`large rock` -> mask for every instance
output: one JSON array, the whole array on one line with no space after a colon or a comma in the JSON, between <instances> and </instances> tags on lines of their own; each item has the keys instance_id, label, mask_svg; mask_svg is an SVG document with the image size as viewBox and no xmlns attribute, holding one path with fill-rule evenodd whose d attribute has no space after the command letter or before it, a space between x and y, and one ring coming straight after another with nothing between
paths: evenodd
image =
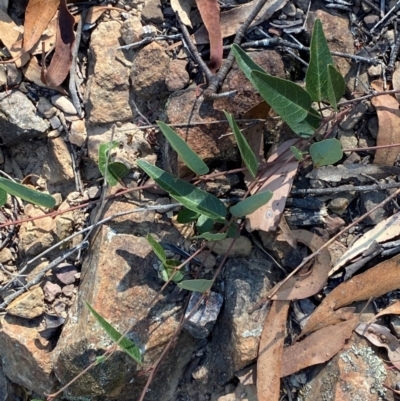
<instances>
[{"instance_id":1,"label":"large rock","mask_svg":"<svg viewBox=\"0 0 400 401\"><path fill-rule=\"evenodd\" d=\"M27 96L20 91L16 90L11 90L0 93L0 138L3 145L10 144L35 138L39 136L44 136L49 127L49 122L38 116L35 105L29 100Z\"/></svg>"},{"instance_id":2,"label":"large rock","mask_svg":"<svg viewBox=\"0 0 400 401\"><path fill-rule=\"evenodd\" d=\"M123 44L120 35L120 23L117 21L107 21L99 24L96 29L92 32L89 53L89 77L85 96L86 104L85 108L88 114L88 121L90 125L103 124L118 121L124 121L131 120L133 116L130 104L130 86L129 82L130 62L132 61L133 51L120 50L116 49Z\"/></svg>"},{"instance_id":3,"label":"large rock","mask_svg":"<svg viewBox=\"0 0 400 401\"><path fill-rule=\"evenodd\" d=\"M107 361L97 366L79 379L66 390L69 396L99 396L124 400L137 400L149 374L149 369L156 361L177 327L182 308L182 302L169 302L163 294L155 306L147 313L147 306L160 290L163 284L153 267L158 261L144 237L148 232L165 241L176 243L180 236L167 222L161 221L154 223L155 212L147 212L116 219L108 225L102 227L82 268L81 284L77 302L70 312L69 318L53 355L55 374L63 385L73 378L97 356L102 354L113 342L90 314L84 303L86 301L121 332L128 328L135 320L140 319L129 336L139 347L143 354L144 366L139 366L123 352L119 350ZM195 341L186 333L182 333L172 351L168 354L153 381L146 400L170 400L182 374L183 368L190 359ZM106 215L134 208L131 204L114 201Z\"/></svg>"},{"instance_id":4,"label":"large rock","mask_svg":"<svg viewBox=\"0 0 400 401\"><path fill-rule=\"evenodd\" d=\"M196 122L205 123L226 120L223 110L233 114L235 118L239 118L249 109L254 106L262 100L252 85L235 63L224 83L221 92L236 90L238 91L235 97L218 99L213 102L205 102L202 98L198 98L197 88L191 87L183 91L172 94L167 105L167 112L168 122L172 124L182 124ZM233 136L220 137L229 131L228 124L222 123L218 124L202 124L181 128L175 130L201 158L206 162L212 161L216 163L238 160L237 146ZM280 54L274 51L267 50L260 52L249 53L250 57L270 74L278 77L285 78L284 66ZM176 159L176 154L165 147L164 156L165 168L181 176L185 175L188 171L181 161Z\"/></svg>"}]
</instances>

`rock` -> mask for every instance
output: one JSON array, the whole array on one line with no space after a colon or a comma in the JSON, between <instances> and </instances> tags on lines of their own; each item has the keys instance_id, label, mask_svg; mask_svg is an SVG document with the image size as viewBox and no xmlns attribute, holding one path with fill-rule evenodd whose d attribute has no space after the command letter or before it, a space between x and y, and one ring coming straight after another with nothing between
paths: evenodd
<instances>
[{"instance_id":1,"label":"rock","mask_svg":"<svg viewBox=\"0 0 400 401\"><path fill-rule=\"evenodd\" d=\"M160 0L147 0L143 9L141 13L141 16L143 20L149 23L152 23L159 26L163 23L164 19L163 13L162 12Z\"/></svg>"},{"instance_id":2,"label":"rock","mask_svg":"<svg viewBox=\"0 0 400 401\"><path fill-rule=\"evenodd\" d=\"M54 232L41 229L40 227L36 227L32 222L25 222L21 224L19 235L20 235L19 248L19 254L23 257L35 256L47 249L54 244L55 239L54 236Z\"/></svg>"},{"instance_id":3,"label":"rock","mask_svg":"<svg viewBox=\"0 0 400 401\"><path fill-rule=\"evenodd\" d=\"M48 141L49 148L48 157L43 168L43 174L47 180L49 184L54 184L67 181L74 179L74 175L72 167L71 156L67 146L65 142L62 137L58 137L54 138L50 138Z\"/></svg>"},{"instance_id":4,"label":"rock","mask_svg":"<svg viewBox=\"0 0 400 401\"><path fill-rule=\"evenodd\" d=\"M72 122L68 138L71 143L79 147L81 147L85 144L87 137L86 126L84 120L78 120Z\"/></svg>"},{"instance_id":5,"label":"rock","mask_svg":"<svg viewBox=\"0 0 400 401\"><path fill-rule=\"evenodd\" d=\"M333 199L329 202L328 207L328 209L335 213L339 215L342 215L347 209L350 203L354 200L356 196L356 192L341 192L341 193L334 195Z\"/></svg>"},{"instance_id":6,"label":"rock","mask_svg":"<svg viewBox=\"0 0 400 401\"><path fill-rule=\"evenodd\" d=\"M45 299L49 302L53 302L56 297L56 296L62 292L61 287L57 284L47 281L43 288L43 290L45 294Z\"/></svg>"},{"instance_id":7,"label":"rock","mask_svg":"<svg viewBox=\"0 0 400 401\"><path fill-rule=\"evenodd\" d=\"M123 41L126 45L131 44L137 42L141 40L142 29L142 25L139 17L135 16L131 16L131 17L123 22L120 29L120 33Z\"/></svg>"},{"instance_id":8,"label":"rock","mask_svg":"<svg viewBox=\"0 0 400 401\"><path fill-rule=\"evenodd\" d=\"M204 251L202 252L196 256L196 259L203 263L204 260L204 265L203 265L205 269L212 269L216 264L216 260L215 256L211 253L207 251Z\"/></svg>"},{"instance_id":9,"label":"rock","mask_svg":"<svg viewBox=\"0 0 400 401\"><path fill-rule=\"evenodd\" d=\"M337 136L341 143L343 149L354 149L358 147L358 141L354 131L352 130L344 130L340 128L338 128L337 132ZM344 153L348 155L351 152L346 152Z\"/></svg>"},{"instance_id":10,"label":"rock","mask_svg":"<svg viewBox=\"0 0 400 401\"><path fill-rule=\"evenodd\" d=\"M189 117L192 121L205 122L220 120L225 120L224 110L237 116L241 115L261 101L261 97L256 92L254 88L235 63L224 83L221 92L238 90L237 96L231 98L219 99L212 102L207 102L198 98L196 88L190 87L185 90L173 93L169 99L166 111L169 123L174 124L187 122ZM236 143L232 136L220 137L229 131L228 125L211 124L209 125L203 124L190 127L174 129L206 163L212 160L215 164L239 160ZM251 58L269 73L280 78L285 78L284 66L280 54L270 49L265 51L250 53ZM167 171L172 172L176 175L181 177L189 173L187 168L176 156L175 152L171 151L166 144L163 148L164 167ZM274 132L274 138L278 134Z\"/></svg>"},{"instance_id":11,"label":"rock","mask_svg":"<svg viewBox=\"0 0 400 401\"><path fill-rule=\"evenodd\" d=\"M74 226L74 216L73 212L68 212L63 214L56 217L55 222L56 223L55 232L57 236L58 240L62 240L66 238L70 235L72 234Z\"/></svg>"},{"instance_id":12,"label":"rock","mask_svg":"<svg viewBox=\"0 0 400 401\"><path fill-rule=\"evenodd\" d=\"M159 107L163 108L167 100L168 93L168 89L165 82L167 76L170 59L166 52L165 45L159 44L162 42L153 42L138 51L133 61L130 76L132 84L132 92L136 105L143 114L150 110L158 110Z\"/></svg>"},{"instance_id":13,"label":"rock","mask_svg":"<svg viewBox=\"0 0 400 401\"><path fill-rule=\"evenodd\" d=\"M372 65L369 67L368 68L368 73L371 78L377 78L382 76L382 64L377 64L376 66Z\"/></svg>"},{"instance_id":14,"label":"rock","mask_svg":"<svg viewBox=\"0 0 400 401\"><path fill-rule=\"evenodd\" d=\"M76 275L78 272L77 268L73 265L71 265L67 263L60 263L60 265L54 269L54 273L57 278L62 284L66 285L73 284L76 280Z\"/></svg>"},{"instance_id":15,"label":"rock","mask_svg":"<svg viewBox=\"0 0 400 401\"><path fill-rule=\"evenodd\" d=\"M370 29L375 26L375 25L380 19L381 18L377 15L370 14L364 17L364 22L367 29Z\"/></svg>"},{"instance_id":16,"label":"rock","mask_svg":"<svg viewBox=\"0 0 400 401\"><path fill-rule=\"evenodd\" d=\"M20 385L29 390L41 395L52 393L55 389L56 381L52 371L52 364L50 358L50 354L52 349L48 341L42 339L38 333L38 329L42 319L27 320L7 315L0 317L0 322L2 329L0 332L0 340L2 355L3 370L9 380Z\"/></svg>"},{"instance_id":17,"label":"rock","mask_svg":"<svg viewBox=\"0 0 400 401\"><path fill-rule=\"evenodd\" d=\"M59 129L61 127L61 123L60 119L56 116L54 116L49 119L49 120L51 127L54 130Z\"/></svg>"},{"instance_id":18,"label":"rock","mask_svg":"<svg viewBox=\"0 0 400 401\"><path fill-rule=\"evenodd\" d=\"M289 17L295 17L296 13L296 8L294 4L290 2L283 7L282 12L288 16Z\"/></svg>"},{"instance_id":19,"label":"rock","mask_svg":"<svg viewBox=\"0 0 400 401\"><path fill-rule=\"evenodd\" d=\"M0 252L0 263L3 264L4 264L8 262L13 260L13 256L11 250L8 248L3 248Z\"/></svg>"},{"instance_id":20,"label":"rock","mask_svg":"<svg viewBox=\"0 0 400 401\"><path fill-rule=\"evenodd\" d=\"M369 192L362 192L360 195L360 213L363 214L370 210L378 204L385 200L387 196L384 192L376 191L371 191ZM382 221L389 216L389 212L383 208L379 208L373 212L367 217L363 220L363 224L368 225L375 225Z\"/></svg>"},{"instance_id":21,"label":"rock","mask_svg":"<svg viewBox=\"0 0 400 401\"><path fill-rule=\"evenodd\" d=\"M106 21L99 24L92 32L91 36L89 56L89 67L87 87L85 94L85 108L87 112L88 124L93 125L111 123L115 121L125 121L133 119L133 114L130 105L129 81L130 63L134 54L132 50L116 50L120 45L120 23L117 21Z\"/></svg>"},{"instance_id":22,"label":"rock","mask_svg":"<svg viewBox=\"0 0 400 401\"><path fill-rule=\"evenodd\" d=\"M25 94L18 90L9 90L6 92L0 92L0 138L3 145L11 144L20 141L25 141L42 136L43 136L49 128L49 123L37 115L36 107L35 107Z\"/></svg>"},{"instance_id":23,"label":"rock","mask_svg":"<svg viewBox=\"0 0 400 401\"><path fill-rule=\"evenodd\" d=\"M11 303L6 309L7 313L11 315L26 319L33 319L40 316L44 311L44 295L43 291L39 286L34 289L26 292L13 301Z\"/></svg>"},{"instance_id":24,"label":"rock","mask_svg":"<svg viewBox=\"0 0 400 401\"><path fill-rule=\"evenodd\" d=\"M53 105L62 111L69 114L76 114L77 112L71 100L69 100L66 96L58 95L54 95L56 96L52 96L51 101Z\"/></svg>"},{"instance_id":25,"label":"rock","mask_svg":"<svg viewBox=\"0 0 400 401\"><path fill-rule=\"evenodd\" d=\"M37 106L38 111L45 117L49 119L50 118L56 114L57 110L51 103L47 98L41 97L40 96Z\"/></svg>"},{"instance_id":26,"label":"rock","mask_svg":"<svg viewBox=\"0 0 400 401\"><path fill-rule=\"evenodd\" d=\"M187 60L179 60L175 59L177 60L172 60L169 64L168 74L166 78L165 82L169 91L173 92L184 89L189 83L189 75L186 69L187 64Z\"/></svg>"},{"instance_id":27,"label":"rock","mask_svg":"<svg viewBox=\"0 0 400 401\"><path fill-rule=\"evenodd\" d=\"M351 111L348 115L339 125L341 129L346 130L350 130L354 128L360 121L364 119L365 114L368 110L368 104L365 102L359 102Z\"/></svg>"},{"instance_id":28,"label":"rock","mask_svg":"<svg viewBox=\"0 0 400 401\"><path fill-rule=\"evenodd\" d=\"M234 372L240 370L254 362L257 357L259 342L265 317L268 313L268 307L258 311L258 318L249 312L268 292L271 286L268 276L268 271L271 267L270 262L263 260L262 264L254 261L250 262L245 259L230 259L225 266L224 281L225 286L224 305L213 331L210 347L211 348L205 363L209 370L211 377L220 385L227 383L233 376Z\"/></svg>"},{"instance_id":29,"label":"rock","mask_svg":"<svg viewBox=\"0 0 400 401\"><path fill-rule=\"evenodd\" d=\"M199 339L208 337L215 324L222 306L223 301L223 297L222 295L211 291L204 301L203 300L198 308L193 313L192 311L199 301L203 294L199 292L192 292L185 316L184 328L195 338Z\"/></svg>"},{"instance_id":30,"label":"rock","mask_svg":"<svg viewBox=\"0 0 400 401\"><path fill-rule=\"evenodd\" d=\"M121 400L129 400L138 399L149 374L149 368L156 361L178 325L178 317L182 310L182 301L177 303L168 303L165 296L161 295L156 305L147 313L147 308L150 302L159 291L163 283L159 281L152 265L158 261L145 238L148 233L155 234L164 241L174 243L182 240L167 222L154 223L155 211L150 211L117 218L101 228L94 242L93 247L82 267L82 274L80 287L76 302L69 311L69 316L53 354L54 371L61 384L65 384L82 371L82 366L87 366L88 359L96 357L113 343L91 315L83 302L86 301L121 332L130 326L134 320L146 312L128 336L137 344L144 355L144 366L136 365L124 352L119 350L107 361L97 366L79 379L66 390L67 396L103 396ZM165 401L170 400L194 349L195 342L189 334L182 332L173 348L164 359L162 366L154 378L146 397L150 401ZM118 211L131 210L134 205L113 200L104 217L110 216Z\"/></svg>"},{"instance_id":31,"label":"rock","mask_svg":"<svg viewBox=\"0 0 400 401\"><path fill-rule=\"evenodd\" d=\"M236 240L229 253L229 257L245 257L250 255L252 251L253 247L252 243L248 238L243 236L239 236ZM219 255L226 255L227 251L231 246L233 239L231 238L225 238L225 239L209 243L209 247L214 246L212 250Z\"/></svg>"}]
</instances>

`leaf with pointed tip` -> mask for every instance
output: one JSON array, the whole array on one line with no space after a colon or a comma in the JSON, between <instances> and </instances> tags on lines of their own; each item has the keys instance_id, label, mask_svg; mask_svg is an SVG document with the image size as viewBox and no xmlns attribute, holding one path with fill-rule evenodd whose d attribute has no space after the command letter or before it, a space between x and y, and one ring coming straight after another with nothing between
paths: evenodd
<instances>
[{"instance_id":1,"label":"leaf with pointed tip","mask_svg":"<svg viewBox=\"0 0 400 401\"><path fill-rule=\"evenodd\" d=\"M107 143L99 145L98 156L98 167L103 177L105 177L106 181L110 186L114 186L118 184L121 178L123 178L129 172L129 168L124 164L120 162L111 162L106 160L109 158L109 152L113 149L119 147L119 142L115 141L110 142L112 143ZM107 171L105 170L107 165Z\"/></svg>"},{"instance_id":2,"label":"leaf with pointed tip","mask_svg":"<svg viewBox=\"0 0 400 401\"><path fill-rule=\"evenodd\" d=\"M329 64L328 67L328 90L327 94L328 96L328 100L333 108L337 111L338 110L337 105L338 102L344 93L346 88L346 84L344 79L340 73L333 65Z\"/></svg>"},{"instance_id":3,"label":"leaf with pointed tip","mask_svg":"<svg viewBox=\"0 0 400 401\"><path fill-rule=\"evenodd\" d=\"M162 263L165 264L165 263L167 259L165 252L162 246L155 240L153 236L149 233L146 238L153 251Z\"/></svg>"},{"instance_id":4,"label":"leaf with pointed tip","mask_svg":"<svg viewBox=\"0 0 400 401\"><path fill-rule=\"evenodd\" d=\"M171 146L178 154L187 167L191 170L198 175L203 175L209 173L209 168L203 161L188 145L175 131L166 124L160 121L156 121L161 131L167 139Z\"/></svg>"},{"instance_id":5,"label":"leaf with pointed tip","mask_svg":"<svg viewBox=\"0 0 400 401\"><path fill-rule=\"evenodd\" d=\"M343 155L342 146L340 140L334 139L326 139L316 143L312 144L310 148L310 153L313 163L317 167L322 167L320 166L330 165L337 162L342 159Z\"/></svg>"},{"instance_id":6,"label":"leaf with pointed tip","mask_svg":"<svg viewBox=\"0 0 400 401\"><path fill-rule=\"evenodd\" d=\"M211 241L216 241L224 239L227 237L227 233L215 233L205 232L200 235L194 236L191 238L200 239L205 239Z\"/></svg>"},{"instance_id":7,"label":"leaf with pointed tip","mask_svg":"<svg viewBox=\"0 0 400 401\"><path fill-rule=\"evenodd\" d=\"M310 48L310 60L306 75L306 88L313 101L317 101L328 100L328 64L333 64L333 60L324 34L321 21L317 18L314 25Z\"/></svg>"},{"instance_id":8,"label":"leaf with pointed tip","mask_svg":"<svg viewBox=\"0 0 400 401\"><path fill-rule=\"evenodd\" d=\"M304 152L294 146L291 146L290 149L294 155L297 161L303 161L304 159L304 153L307 153L305 152Z\"/></svg>"},{"instance_id":9,"label":"leaf with pointed tip","mask_svg":"<svg viewBox=\"0 0 400 401\"><path fill-rule=\"evenodd\" d=\"M193 185L187 182L177 178L170 174L144 160L138 160L137 165L145 171L150 177L154 179L157 184L166 191L175 199L187 208L193 211L206 216L217 221L224 222L227 211L225 206L217 197L199 189Z\"/></svg>"},{"instance_id":10,"label":"leaf with pointed tip","mask_svg":"<svg viewBox=\"0 0 400 401\"><path fill-rule=\"evenodd\" d=\"M24 200L33 204L45 207L51 209L55 207L56 201L51 195L47 194L34 190L5 178L0 177L0 189L4 190L9 194L20 198Z\"/></svg>"},{"instance_id":11,"label":"leaf with pointed tip","mask_svg":"<svg viewBox=\"0 0 400 401\"><path fill-rule=\"evenodd\" d=\"M212 230L214 226L214 221L208 217L204 215L201 215L198 219L196 223L196 231L200 234L207 232Z\"/></svg>"},{"instance_id":12,"label":"leaf with pointed tip","mask_svg":"<svg viewBox=\"0 0 400 401\"><path fill-rule=\"evenodd\" d=\"M250 214L254 212L258 209L266 204L272 197L273 193L270 191L266 191L264 192L258 193L245 199L234 206L230 208L230 212L237 217L243 217Z\"/></svg>"},{"instance_id":13,"label":"leaf with pointed tip","mask_svg":"<svg viewBox=\"0 0 400 401\"><path fill-rule=\"evenodd\" d=\"M193 280L186 280L179 283L177 285L179 288L189 290L189 291L204 292L208 291L212 286L214 281L213 280L199 279L195 279Z\"/></svg>"},{"instance_id":14,"label":"leaf with pointed tip","mask_svg":"<svg viewBox=\"0 0 400 401\"><path fill-rule=\"evenodd\" d=\"M177 222L181 224L190 223L197 220L200 216L200 214L191 210L187 209L188 208L184 208L178 212L177 218Z\"/></svg>"},{"instance_id":15,"label":"leaf with pointed tip","mask_svg":"<svg viewBox=\"0 0 400 401\"><path fill-rule=\"evenodd\" d=\"M225 116L227 119L237 142L240 153L243 160L251 175L255 178L258 168L258 162L256 157L254 153L248 143L246 139L240 130L237 124L232 115L224 111Z\"/></svg>"},{"instance_id":16,"label":"leaf with pointed tip","mask_svg":"<svg viewBox=\"0 0 400 401\"><path fill-rule=\"evenodd\" d=\"M177 270L176 271L176 267L181 265L182 264L179 260L171 259L167 259L164 265L164 269L165 275L164 273L163 277L165 276L168 278L164 281L168 281L172 276L172 281L175 282L180 282L184 277L183 273L181 271Z\"/></svg>"},{"instance_id":17,"label":"leaf with pointed tip","mask_svg":"<svg viewBox=\"0 0 400 401\"><path fill-rule=\"evenodd\" d=\"M123 336L117 330L92 307L89 303L85 301L86 304L92 314L96 320L115 343ZM142 358L140 350L134 343L125 336L120 342L119 345L129 356L139 364L142 364Z\"/></svg>"}]
</instances>

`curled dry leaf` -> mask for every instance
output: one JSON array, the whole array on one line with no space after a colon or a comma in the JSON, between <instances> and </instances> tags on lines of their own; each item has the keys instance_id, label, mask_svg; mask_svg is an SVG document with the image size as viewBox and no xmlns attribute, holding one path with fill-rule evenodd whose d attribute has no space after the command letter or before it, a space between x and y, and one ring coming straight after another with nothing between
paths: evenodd
<instances>
[{"instance_id":1,"label":"curled dry leaf","mask_svg":"<svg viewBox=\"0 0 400 401\"><path fill-rule=\"evenodd\" d=\"M331 259L328 249L322 249L314 259L314 265L311 271L305 274L302 269L297 275L290 278L283 284L275 295L271 299L287 300L302 299L307 298L319 292L327 282ZM317 235L305 230L294 230L292 233L297 242L302 243L311 249L313 253L320 249L324 244L324 240Z\"/></svg>"},{"instance_id":2,"label":"curled dry leaf","mask_svg":"<svg viewBox=\"0 0 400 401\"><path fill-rule=\"evenodd\" d=\"M47 54L54 49L56 41L56 36L58 21L58 17L57 12L55 16L49 24L47 28L43 33L39 41L29 52L32 55L41 55L43 51ZM43 48L44 45L44 50Z\"/></svg>"},{"instance_id":3,"label":"curled dry leaf","mask_svg":"<svg viewBox=\"0 0 400 401\"><path fill-rule=\"evenodd\" d=\"M388 94L388 95L377 96L372 98L371 101L376 110L379 123L379 129L377 139L377 146L384 146L400 142L400 133L398 128L400 125L400 116L399 103L394 96ZM377 149L375 155L374 164L383 165L388 165L392 166L396 160L399 150L397 147ZM371 82L371 86L378 91L383 91L383 82L379 80Z\"/></svg>"},{"instance_id":4,"label":"curled dry leaf","mask_svg":"<svg viewBox=\"0 0 400 401\"><path fill-rule=\"evenodd\" d=\"M194 0L171 0L171 6L174 11L179 17L182 23L188 26L192 27L192 24L190 18L190 12L195 2Z\"/></svg>"},{"instance_id":5,"label":"curled dry leaf","mask_svg":"<svg viewBox=\"0 0 400 401\"><path fill-rule=\"evenodd\" d=\"M400 254L383 262L361 274L355 276L350 280L341 284L332 291L322 302L310 317L301 334L302 335L312 332L326 326L329 322L330 316L338 309L351 303L368 299L372 297L377 297L400 288Z\"/></svg>"},{"instance_id":6,"label":"curled dry leaf","mask_svg":"<svg viewBox=\"0 0 400 401\"><path fill-rule=\"evenodd\" d=\"M333 274L349 261L370 248L374 242L381 243L389 240L399 235L400 233L400 213L396 213L385 220L379 223L371 230L359 238L343 256L338 261L329 273L330 277Z\"/></svg>"},{"instance_id":7,"label":"curled dry leaf","mask_svg":"<svg viewBox=\"0 0 400 401\"><path fill-rule=\"evenodd\" d=\"M285 377L307 367L326 362L334 356L344 347L346 340L350 338L352 333L358 322L358 317L354 317L347 321L339 323L333 326L326 327L313 333L305 339L283 350L282 360L281 377Z\"/></svg>"},{"instance_id":8,"label":"curled dry leaf","mask_svg":"<svg viewBox=\"0 0 400 401\"><path fill-rule=\"evenodd\" d=\"M247 216L246 227L248 231L261 230L266 231L275 230L285 207L287 197L290 192L292 185L299 163L294 157L290 149L291 146L300 146L304 140L298 139L291 139L280 145L274 153L268 158L268 163L276 162L270 166L267 166L265 173L260 178L261 185L260 189L253 191L252 194L258 192L271 191L273 195L272 199L265 205L253 213Z\"/></svg>"},{"instance_id":9,"label":"curled dry leaf","mask_svg":"<svg viewBox=\"0 0 400 401\"><path fill-rule=\"evenodd\" d=\"M257 364L257 391L258 401L278 401L280 398L280 380L281 362L285 336L286 334L286 324L290 301L273 301L268 315L265 321L260 341Z\"/></svg>"},{"instance_id":10,"label":"curled dry leaf","mask_svg":"<svg viewBox=\"0 0 400 401\"><path fill-rule=\"evenodd\" d=\"M72 56L71 51L75 40L75 36L73 28L75 23L75 19L69 11L66 4L66 0L61 0L58 22L56 45L54 53L49 67L44 75L44 82L52 87L56 87L62 84L69 72L72 61Z\"/></svg>"},{"instance_id":11,"label":"curled dry leaf","mask_svg":"<svg viewBox=\"0 0 400 401\"><path fill-rule=\"evenodd\" d=\"M221 14L220 24L222 36L224 38L235 35L238 30L247 18L254 8L256 3L256 0L250 2L231 9L231 10L223 12ZM250 26L254 26L264 22L272 16L275 12L284 7L288 0L267 0L261 11L259 13ZM205 44L209 43L209 38L205 27L201 27L194 35L196 45L197 44Z\"/></svg>"},{"instance_id":12,"label":"curled dry leaf","mask_svg":"<svg viewBox=\"0 0 400 401\"><path fill-rule=\"evenodd\" d=\"M386 348L388 352L388 356L393 365L398 369L400 369L400 342L390 331L387 327L376 324L368 324L362 323L357 326L355 331L369 340L373 345Z\"/></svg>"},{"instance_id":13,"label":"curled dry leaf","mask_svg":"<svg viewBox=\"0 0 400 401\"><path fill-rule=\"evenodd\" d=\"M374 316L371 320L366 323L369 324L370 324L380 317L386 315L390 314L394 314L399 315L400 313L400 301L396 301L395 303L389 306Z\"/></svg>"},{"instance_id":14,"label":"curled dry leaf","mask_svg":"<svg viewBox=\"0 0 400 401\"><path fill-rule=\"evenodd\" d=\"M210 46L210 59L209 66L210 70L214 73L218 70L222 63L223 55L223 50L222 37L220 25L220 11L219 4L217 0L196 0L196 3L203 21L208 33Z\"/></svg>"},{"instance_id":15,"label":"curled dry leaf","mask_svg":"<svg viewBox=\"0 0 400 401\"><path fill-rule=\"evenodd\" d=\"M60 3L60 0L29 0L29 2L25 12L23 45L22 52L28 52L34 47L39 40L43 32L45 31L56 12Z\"/></svg>"},{"instance_id":16,"label":"curled dry leaf","mask_svg":"<svg viewBox=\"0 0 400 401\"><path fill-rule=\"evenodd\" d=\"M23 35L18 31L18 27L5 11L0 8L0 40L4 45L7 49L12 57L13 58L17 57L21 53L21 49L18 49L14 47L16 43L20 41ZM30 56L26 54L19 59L15 61L16 66L19 67L23 66L29 60Z\"/></svg>"}]
</instances>

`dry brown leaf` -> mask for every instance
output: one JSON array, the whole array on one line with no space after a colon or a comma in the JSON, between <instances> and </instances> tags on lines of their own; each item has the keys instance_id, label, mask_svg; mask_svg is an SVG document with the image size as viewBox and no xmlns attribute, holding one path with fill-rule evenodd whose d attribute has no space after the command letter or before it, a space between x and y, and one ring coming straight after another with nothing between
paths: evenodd
<instances>
[{"instance_id":1,"label":"dry brown leaf","mask_svg":"<svg viewBox=\"0 0 400 401\"><path fill-rule=\"evenodd\" d=\"M379 129L377 139L377 146L384 146L400 142L400 116L399 103L393 96L388 94L389 95L384 95L373 97L371 101L376 110L379 123ZM400 149L393 147L391 148L377 149L375 155L374 164L383 165L393 165L396 159ZM377 80L370 83L374 90L383 91L383 81Z\"/></svg>"},{"instance_id":2,"label":"dry brown leaf","mask_svg":"<svg viewBox=\"0 0 400 401\"><path fill-rule=\"evenodd\" d=\"M288 224L284 215L283 214L279 223L279 227L281 231L277 237L277 239L281 241L285 241L291 246L295 249L297 248L297 241L290 228Z\"/></svg>"},{"instance_id":3,"label":"dry brown leaf","mask_svg":"<svg viewBox=\"0 0 400 401\"><path fill-rule=\"evenodd\" d=\"M222 37L225 38L236 34L236 33L253 9L257 1L255 0L248 3L244 4L227 11L221 13L221 18L220 22ZM267 2L254 20L251 26L254 26L264 22L268 19L278 10L284 7L288 0L267 0ZM209 39L207 31L204 26L194 33L195 43L198 44L205 44L209 43Z\"/></svg>"},{"instance_id":4,"label":"dry brown leaf","mask_svg":"<svg viewBox=\"0 0 400 401\"><path fill-rule=\"evenodd\" d=\"M393 365L398 369L400 369L400 342L390 331L387 327L376 324L370 324L360 323L355 330L358 334L363 336L376 346L386 348L388 352L388 356Z\"/></svg>"},{"instance_id":5,"label":"dry brown leaf","mask_svg":"<svg viewBox=\"0 0 400 401\"><path fill-rule=\"evenodd\" d=\"M209 39L210 47L210 59L209 66L210 70L214 73L218 70L222 63L223 55L223 47L221 30L220 23L220 11L219 4L217 0L195 0L200 13L203 23L207 30Z\"/></svg>"},{"instance_id":6,"label":"dry brown leaf","mask_svg":"<svg viewBox=\"0 0 400 401\"><path fill-rule=\"evenodd\" d=\"M399 315L400 313L400 301L397 301L380 312L374 316L371 320L366 323L369 324L370 324L380 317L386 315L390 314L394 314Z\"/></svg>"},{"instance_id":7,"label":"dry brown leaf","mask_svg":"<svg viewBox=\"0 0 400 401\"><path fill-rule=\"evenodd\" d=\"M303 299L316 294L324 287L328 278L328 274L330 267L330 255L328 249L322 249L315 258L311 272L305 274L302 270L296 275L290 278L280 287L278 291L271 299L282 300L286 300ZM293 235L297 241L306 245L314 253L324 245L324 241L322 238L315 234L305 230L293 230Z\"/></svg>"},{"instance_id":8,"label":"dry brown leaf","mask_svg":"<svg viewBox=\"0 0 400 401\"><path fill-rule=\"evenodd\" d=\"M171 6L174 11L179 17L182 23L188 26L192 27L192 24L190 18L190 12L195 2L194 0L171 0Z\"/></svg>"},{"instance_id":9,"label":"dry brown leaf","mask_svg":"<svg viewBox=\"0 0 400 401\"><path fill-rule=\"evenodd\" d=\"M24 31L23 45L22 52L29 52L36 44L54 16L60 3L60 0L29 0L29 2L25 12Z\"/></svg>"},{"instance_id":10,"label":"dry brown leaf","mask_svg":"<svg viewBox=\"0 0 400 401\"><path fill-rule=\"evenodd\" d=\"M36 57L32 57L26 65L22 68L22 72L26 79L27 79L32 82L41 87L54 89L66 95L68 94L63 88L59 86L54 88L49 86L42 82L41 77L41 68L38 63Z\"/></svg>"},{"instance_id":11,"label":"dry brown leaf","mask_svg":"<svg viewBox=\"0 0 400 401\"><path fill-rule=\"evenodd\" d=\"M286 331L286 326L287 316L290 304L290 301L273 301L269 313L265 321L260 341L257 363L257 391L258 401L278 401L280 398L280 381L281 361Z\"/></svg>"},{"instance_id":12,"label":"dry brown leaf","mask_svg":"<svg viewBox=\"0 0 400 401\"><path fill-rule=\"evenodd\" d=\"M371 230L360 237L351 247L338 261L329 273L329 277L333 274L349 261L361 254L372 246L373 242L381 243L389 240L399 235L400 233L400 213L396 213L385 220L379 223Z\"/></svg>"},{"instance_id":13,"label":"dry brown leaf","mask_svg":"<svg viewBox=\"0 0 400 401\"><path fill-rule=\"evenodd\" d=\"M247 231L261 230L266 231L275 230L285 207L287 197L291 189L293 180L296 174L299 162L294 157L289 147L294 146L299 147L303 141L302 139L291 139L280 145L274 153L268 158L268 163L276 162L269 167L259 180L262 182L261 188L257 191L251 193L269 191L273 193L272 199L267 204L260 208L255 212L247 216L246 227Z\"/></svg>"},{"instance_id":14,"label":"dry brown leaf","mask_svg":"<svg viewBox=\"0 0 400 401\"><path fill-rule=\"evenodd\" d=\"M47 28L43 33L38 43L34 46L32 48L29 52L32 55L42 55L43 49L46 54L53 50L55 46L56 40L56 36L58 21L58 15L57 12L55 16L49 24ZM44 50L43 48L44 45Z\"/></svg>"},{"instance_id":15,"label":"dry brown leaf","mask_svg":"<svg viewBox=\"0 0 400 401\"><path fill-rule=\"evenodd\" d=\"M17 57L21 53L21 49L15 48L14 45L22 39L22 34L18 31L18 27L5 11L0 8L0 40L4 45L7 49L13 58ZM31 57L27 54L15 61L16 66L20 67L27 63L30 58Z\"/></svg>"},{"instance_id":16,"label":"dry brown leaf","mask_svg":"<svg viewBox=\"0 0 400 401\"><path fill-rule=\"evenodd\" d=\"M341 307L346 306L354 302L366 300L372 297L377 297L400 288L400 254L383 262L361 274L355 276L350 280L341 284L332 291L322 302L310 317L301 334L303 335L319 329L327 325L326 321L333 312Z\"/></svg>"},{"instance_id":17,"label":"dry brown leaf","mask_svg":"<svg viewBox=\"0 0 400 401\"><path fill-rule=\"evenodd\" d=\"M71 52L75 40L75 36L73 28L75 23L75 19L69 11L66 4L66 0L61 0L60 7L57 32L56 47L49 67L44 75L44 82L52 87L56 87L62 84L69 72L72 61L72 56Z\"/></svg>"},{"instance_id":18,"label":"dry brown leaf","mask_svg":"<svg viewBox=\"0 0 400 401\"><path fill-rule=\"evenodd\" d=\"M333 326L326 327L313 333L305 339L285 349L282 356L282 362L281 377L285 377L307 367L322 363L327 361L337 354L344 346L346 341L351 335L358 322L358 317L354 317L347 321L339 323Z\"/></svg>"},{"instance_id":19,"label":"dry brown leaf","mask_svg":"<svg viewBox=\"0 0 400 401\"><path fill-rule=\"evenodd\" d=\"M94 7L90 7L88 11L85 19L85 23L88 24L94 24L102 15L108 8L103 6L92 6Z\"/></svg>"}]
</instances>

